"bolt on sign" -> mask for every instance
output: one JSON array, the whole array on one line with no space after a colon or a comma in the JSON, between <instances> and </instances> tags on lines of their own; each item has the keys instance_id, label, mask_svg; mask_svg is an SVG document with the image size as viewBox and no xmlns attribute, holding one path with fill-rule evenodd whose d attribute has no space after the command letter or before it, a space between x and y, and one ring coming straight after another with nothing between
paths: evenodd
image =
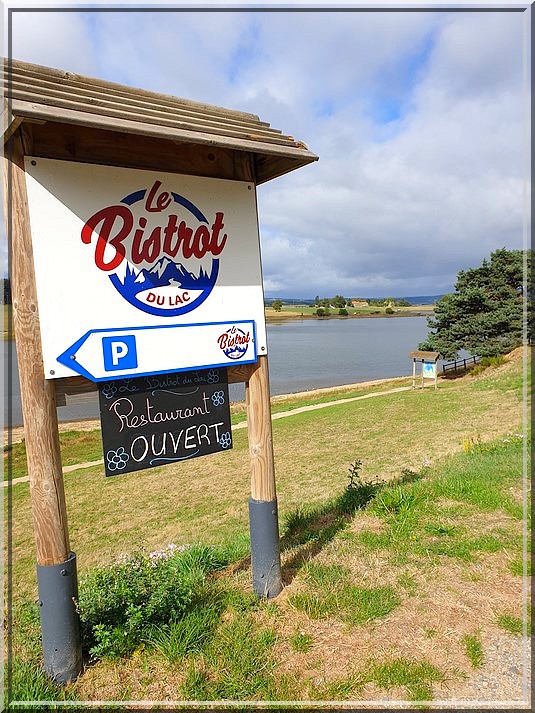
<instances>
[{"instance_id":1,"label":"bolt on sign","mask_svg":"<svg viewBox=\"0 0 535 713\"><path fill-rule=\"evenodd\" d=\"M232 437L226 369L221 368L99 382L99 395L105 470L106 477L182 461L232 448Z\"/></svg>"},{"instance_id":2,"label":"bolt on sign","mask_svg":"<svg viewBox=\"0 0 535 713\"><path fill-rule=\"evenodd\" d=\"M25 159L45 374L46 378L62 378L78 374L96 382L180 371L252 363L267 350L255 191L250 182L219 179L29 157Z\"/></svg>"}]
</instances>

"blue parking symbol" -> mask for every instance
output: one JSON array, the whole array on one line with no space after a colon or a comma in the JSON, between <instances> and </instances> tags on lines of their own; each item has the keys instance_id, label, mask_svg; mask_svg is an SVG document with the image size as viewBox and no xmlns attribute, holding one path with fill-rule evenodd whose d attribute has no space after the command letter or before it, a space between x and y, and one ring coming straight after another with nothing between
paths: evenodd
<instances>
[{"instance_id":1,"label":"blue parking symbol","mask_svg":"<svg viewBox=\"0 0 535 713\"><path fill-rule=\"evenodd\" d=\"M136 345L136 339L134 335L127 335L123 336L103 337L102 343L104 362L104 369L107 371L112 371L137 368L138 364Z\"/></svg>"}]
</instances>

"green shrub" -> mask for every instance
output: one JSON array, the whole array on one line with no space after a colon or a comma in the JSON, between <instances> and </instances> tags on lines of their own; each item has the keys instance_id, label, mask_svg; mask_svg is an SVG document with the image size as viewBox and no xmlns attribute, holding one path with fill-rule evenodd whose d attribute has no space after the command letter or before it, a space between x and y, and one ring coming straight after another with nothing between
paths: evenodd
<instances>
[{"instance_id":1,"label":"green shrub","mask_svg":"<svg viewBox=\"0 0 535 713\"><path fill-rule=\"evenodd\" d=\"M497 367L502 365L506 363L506 359L503 355L499 354L499 355L488 357L483 357L470 371L471 375L476 376L480 374L490 367Z\"/></svg>"},{"instance_id":2,"label":"green shrub","mask_svg":"<svg viewBox=\"0 0 535 713\"><path fill-rule=\"evenodd\" d=\"M394 314L394 309L391 307L386 307L385 312L385 313L390 315L393 314Z\"/></svg>"},{"instance_id":3,"label":"green shrub","mask_svg":"<svg viewBox=\"0 0 535 713\"><path fill-rule=\"evenodd\" d=\"M182 549L170 544L165 550L147 555L139 553L123 557L113 565L93 569L81 580L78 603L84 646L94 658L129 656L143 641L153 635L155 628L180 620L200 595L208 573L226 565L224 551L202 545L197 545Z\"/></svg>"},{"instance_id":4,"label":"green shrub","mask_svg":"<svg viewBox=\"0 0 535 713\"><path fill-rule=\"evenodd\" d=\"M338 314L341 316L348 316L348 312L346 308L340 308Z\"/></svg>"}]
</instances>

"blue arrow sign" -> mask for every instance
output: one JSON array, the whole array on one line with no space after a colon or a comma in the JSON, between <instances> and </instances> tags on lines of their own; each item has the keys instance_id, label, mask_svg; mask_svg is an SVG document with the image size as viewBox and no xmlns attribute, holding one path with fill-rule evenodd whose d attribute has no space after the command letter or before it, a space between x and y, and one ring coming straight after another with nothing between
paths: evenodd
<instances>
[{"instance_id":1,"label":"blue arrow sign","mask_svg":"<svg viewBox=\"0 0 535 713\"><path fill-rule=\"evenodd\" d=\"M254 320L239 320L232 322L217 322L201 324L152 326L112 329L94 329L87 332L57 357L57 361L74 372L94 382L196 369L218 367L234 364L247 364L257 362L256 341L256 326Z\"/></svg>"}]
</instances>

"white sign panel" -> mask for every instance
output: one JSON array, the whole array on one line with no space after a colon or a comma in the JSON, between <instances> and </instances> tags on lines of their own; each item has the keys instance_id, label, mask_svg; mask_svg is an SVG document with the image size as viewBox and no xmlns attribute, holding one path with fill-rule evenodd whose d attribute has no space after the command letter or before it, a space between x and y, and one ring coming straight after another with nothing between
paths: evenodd
<instances>
[{"instance_id":1,"label":"white sign panel","mask_svg":"<svg viewBox=\"0 0 535 713\"><path fill-rule=\"evenodd\" d=\"M255 322L238 322L195 325L167 325L159 327L141 327L117 330L91 330L57 358L59 362L93 381L107 381L134 375L138 376L143 365L152 364L152 370L143 370L144 375L159 374L205 367L225 366L236 363L251 363L256 361L255 336ZM192 353L202 355L200 363L192 363ZM191 351L187 348L190 343L195 343L195 350Z\"/></svg>"},{"instance_id":2,"label":"white sign panel","mask_svg":"<svg viewBox=\"0 0 535 713\"><path fill-rule=\"evenodd\" d=\"M80 374L95 381L173 371L252 362L267 350L255 190L252 183L28 157L25 161L45 373L48 379ZM220 347L230 333L244 340L239 349Z\"/></svg>"}]
</instances>

